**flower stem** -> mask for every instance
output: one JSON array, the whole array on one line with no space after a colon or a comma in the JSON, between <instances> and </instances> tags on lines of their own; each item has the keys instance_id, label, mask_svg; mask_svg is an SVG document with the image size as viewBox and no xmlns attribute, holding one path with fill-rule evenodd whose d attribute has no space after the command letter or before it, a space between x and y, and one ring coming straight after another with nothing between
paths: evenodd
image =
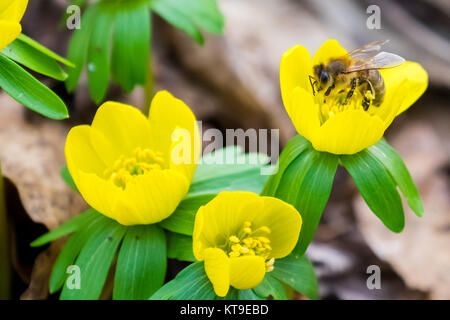
<instances>
[{"instance_id":1,"label":"flower stem","mask_svg":"<svg viewBox=\"0 0 450 320\"><path fill-rule=\"evenodd\" d=\"M3 178L0 163L0 300L10 299L11 273L10 267L9 242L9 237L7 223L6 211L6 207L3 183Z\"/></svg>"},{"instance_id":2,"label":"flower stem","mask_svg":"<svg viewBox=\"0 0 450 320\"><path fill-rule=\"evenodd\" d=\"M154 78L152 66L152 56L150 52L150 54L148 63L147 80L147 81L144 87L144 103L143 110L144 114L148 116L149 114L151 102L153 98L154 94Z\"/></svg>"}]
</instances>

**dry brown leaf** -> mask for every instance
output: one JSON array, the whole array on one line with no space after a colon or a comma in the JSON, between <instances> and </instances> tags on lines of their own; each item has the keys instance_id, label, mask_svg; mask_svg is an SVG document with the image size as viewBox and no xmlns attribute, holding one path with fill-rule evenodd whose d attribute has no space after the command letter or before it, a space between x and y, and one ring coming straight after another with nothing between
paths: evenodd
<instances>
[{"instance_id":1,"label":"dry brown leaf","mask_svg":"<svg viewBox=\"0 0 450 320\"><path fill-rule=\"evenodd\" d=\"M32 121L27 121L25 116L24 107L4 93L0 93L0 158L3 174L17 188L19 199L11 194L7 194L8 207L19 208L23 207L31 220L35 222L44 224L48 229L52 229L84 210L87 206L83 199L66 185L60 177L60 169L65 164L64 155L65 138L70 124L66 121L56 121L45 119L39 116L32 116ZM23 270L31 270L31 265L18 265L17 257L25 255L20 252L12 252L17 273L22 271L21 276L26 281L30 278L32 283L22 297L26 299L45 299L48 295L48 281L52 266L60 250L60 246L53 245L48 249L40 254L36 261L31 274L23 274ZM15 222L16 218L23 221L23 213L15 212L8 212L12 225L20 228L25 225ZM11 247L14 251L23 248L27 254L28 243L22 243L23 239L14 238L22 244L17 243ZM23 234L27 230L10 230L14 235ZM12 204L13 200L21 203L16 203Z\"/></svg>"},{"instance_id":2,"label":"dry brown leaf","mask_svg":"<svg viewBox=\"0 0 450 320\"><path fill-rule=\"evenodd\" d=\"M39 119L30 123L24 119L24 108L2 92L0 98L0 157L3 175L11 180L17 188L24 207L31 219L35 222L44 224L47 228L52 229L79 213L86 207L84 200L69 188L60 177L60 169L65 163L64 152L65 138L70 127L67 122Z\"/></svg>"},{"instance_id":3,"label":"dry brown leaf","mask_svg":"<svg viewBox=\"0 0 450 320\"><path fill-rule=\"evenodd\" d=\"M20 298L24 300L42 300L47 298L49 293L49 281L53 265L55 262L59 254L66 239L59 239L51 244L49 248L43 252L36 258L32 272L31 277L30 283L26 291L22 294Z\"/></svg>"}]
</instances>

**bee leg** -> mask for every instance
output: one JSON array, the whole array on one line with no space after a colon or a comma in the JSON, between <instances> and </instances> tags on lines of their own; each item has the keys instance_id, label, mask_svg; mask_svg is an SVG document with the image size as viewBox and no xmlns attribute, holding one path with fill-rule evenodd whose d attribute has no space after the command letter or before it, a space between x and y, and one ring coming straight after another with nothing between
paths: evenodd
<instances>
[{"instance_id":1,"label":"bee leg","mask_svg":"<svg viewBox=\"0 0 450 320\"><path fill-rule=\"evenodd\" d=\"M368 91L370 91L372 96L371 98L373 101L376 97L376 93L372 83L368 80L365 80L365 83L367 83L368 89Z\"/></svg>"},{"instance_id":2,"label":"bee leg","mask_svg":"<svg viewBox=\"0 0 450 320\"><path fill-rule=\"evenodd\" d=\"M367 84L367 88L365 89L362 104L364 111L367 111L369 108L371 103L375 98L375 91L371 82L367 80L363 81Z\"/></svg>"},{"instance_id":3,"label":"bee leg","mask_svg":"<svg viewBox=\"0 0 450 320\"><path fill-rule=\"evenodd\" d=\"M314 97L315 95L315 91L314 87L317 83L317 79L316 81L315 78L310 75L309 74L309 78L310 84L311 85L313 92ZM314 82L312 81L313 79L314 81Z\"/></svg>"},{"instance_id":4,"label":"bee leg","mask_svg":"<svg viewBox=\"0 0 450 320\"><path fill-rule=\"evenodd\" d=\"M371 101L368 97L365 96L363 99L362 104L364 111L367 111L369 109Z\"/></svg>"},{"instance_id":5,"label":"bee leg","mask_svg":"<svg viewBox=\"0 0 450 320\"><path fill-rule=\"evenodd\" d=\"M324 95L325 96L329 96L331 92L335 87L335 86L334 82L331 86L329 86Z\"/></svg>"},{"instance_id":6,"label":"bee leg","mask_svg":"<svg viewBox=\"0 0 450 320\"><path fill-rule=\"evenodd\" d=\"M330 95L331 91L335 88L335 84L333 82L333 84L329 86L324 94L324 97L326 97ZM324 98L323 102L326 103L326 99Z\"/></svg>"},{"instance_id":7,"label":"bee leg","mask_svg":"<svg viewBox=\"0 0 450 320\"><path fill-rule=\"evenodd\" d=\"M350 84L351 84L351 88L350 88L349 92L348 92L344 102L343 101L343 105L345 105L347 104L349 99L352 97L357 85L357 78L352 78Z\"/></svg>"}]
</instances>

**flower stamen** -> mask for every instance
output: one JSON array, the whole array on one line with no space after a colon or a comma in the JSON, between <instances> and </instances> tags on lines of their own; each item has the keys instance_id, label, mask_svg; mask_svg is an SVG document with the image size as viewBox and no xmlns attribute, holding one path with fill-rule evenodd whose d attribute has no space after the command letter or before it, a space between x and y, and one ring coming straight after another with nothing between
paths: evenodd
<instances>
[{"instance_id":1,"label":"flower stamen","mask_svg":"<svg viewBox=\"0 0 450 320\"><path fill-rule=\"evenodd\" d=\"M104 174L107 179L111 179L118 187L125 189L127 182L135 176L144 174L152 170L163 170L165 163L161 153L152 150L148 148L144 149L137 147L139 148L134 149L132 156L121 155L115 162L111 168L105 170Z\"/></svg>"},{"instance_id":2,"label":"flower stamen","mask_svg":"<svg viewBox=\"0 0 450 320\"><path fill-rule=\"evenodd\" d=\"M272 232L266 225L253 230L251 222L246 221L236 235L231 235L228 239L226 246L226 251L230 258L236 258L242 256L253 256L255 255L263 257L266 261L266 272L269 272L273 270L274 258L269 258L272 248L270 245L271 241L267 236Z\"/></svg>"}]
</instances>

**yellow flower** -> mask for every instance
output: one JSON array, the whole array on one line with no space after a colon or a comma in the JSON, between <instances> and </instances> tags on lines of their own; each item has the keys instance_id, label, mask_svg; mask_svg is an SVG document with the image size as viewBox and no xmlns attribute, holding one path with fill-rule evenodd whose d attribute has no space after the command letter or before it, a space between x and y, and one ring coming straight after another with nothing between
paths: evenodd
<instances>
[{"instance_id":1,"label":"yellow flower","mask_svg":"<svg viewBox=\"0 0 450 320\"><path fill-rule=\"evenodd\" d=\"M0 51L4 49L7 45L14 41L20 34L22 30L20 22L25 12L28 2L28 0L1 0L0 5Z\"/></svg>"},{"instance_id":2,"label":"yellow flower","mask_svg":"<svg viewBox=\"0 0 450 320\"><path fill-rule=\"evenodd\" d=\"M313 75L313 67L322 63L326 64L330 59L342 56L348 53L334 40L327 40L311 58L309 52L302 46L298 45L285 52L282 58L280 68L280 82L283 101L287 112L291 119L298 133L310 141L316 150L337 154L354 154L375 144L382 136L395 117L410 107L424 92L427 86L428 78L426 71L417 63L407 61L398 67L380 70L385 83L385 97L383 102L379 107L371 106L366 112L362 106L363 98L357 89L354 95L346 105L342 105L342 97L346 92L334 99L328 99L325 103L323 93L313 95L309 77Z\"/></svg>"},{"instance_id":3,"label":"yellow flower","mask_svg":"<svg viewBox=\"0 0 450 320\"><path fill-rule=\"evenodd\" d=\"M248 289L256 287L263 279L266 272L273 271L275 259L282 258L291 253L297 242L301 228L302 220L300 215L294 207L278 199L269 197L263 197L250 192L221 192L217 197L199 209L196 216L193 237L193 251L197 260L204 261L205 272L212 283L217 296L225 297L228 292L230 285L238 289Z\"/></svg>"},{"instance_id":4,"label":"yellow flower","mask_svg":"<svg viewBox=\"0 0 450 320\"><path fill-rule=\"evenodd\" d=\"M83 125L72 128L67 137L65 152L68 168L78 189L88 204L98 211L124 225L148 224L158 222L171 215L181 200L187 193L196 168L201 147L199 134L195 116L184 102L175 98L169 92L163 91L156 94L152 102L148 120L137 108L114 102L106 102L98 110L91 126ZM177 153L180 145L186 147ZM178 137L176 132L187 133Z\"/></svg>"}]
</instances>

